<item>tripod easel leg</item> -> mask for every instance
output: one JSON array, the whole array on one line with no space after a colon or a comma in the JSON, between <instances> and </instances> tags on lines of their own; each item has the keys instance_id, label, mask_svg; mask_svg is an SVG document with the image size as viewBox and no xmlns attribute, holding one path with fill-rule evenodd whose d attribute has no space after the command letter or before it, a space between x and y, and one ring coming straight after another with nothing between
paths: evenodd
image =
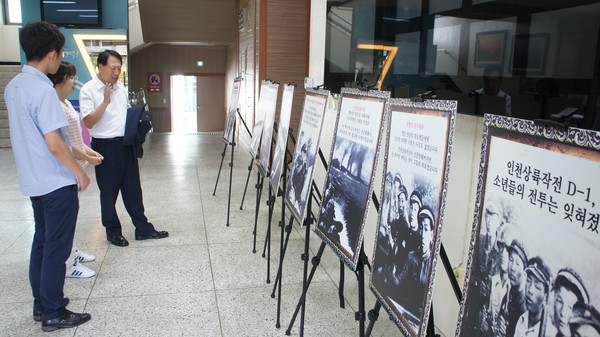
<instances>
[{"instance_id":1,"label":"tripod easel leg","mask_svg":"<svg viewBox=\"0 0 600 337\"><path fill-rule=\"evenodd\" d=\"M281 222L282 227L281 231L280 252L280 257L278 270L273 290L271 297L274 298L276 289L278 290L277 315L277 320L276 327L280 328L281 297L282 281L282 276L283 262L287 248L288 243L292 227L293 221L293 217L290 217L289 225L283 226L283 219ZM284 241L284 231L286 232L285 239L285 244Z\"/></svg>"},{"instance_id":2,"label":"tripod easel leg","mask_svg":"<svg viewBox=\"0 0 600 337\"><path fill-rule=\"evenodd\" d=\"M240 206L240 211L241 209L242 211L245 198L246 195L249 182L250 176L252 169L254 158L251 158L251 160L248 166L248 173L244 189L242 200Z\"/></svg>"},{"instance_id":3,"label":"tripod easel leg","mask_svg":"<svg viewBox=\"0 0 600 337\"><path fill-rule=\"evenodd\" d=\"M340 277L338 290L338 294L340 306L341 308L345 308L344 291L345 268L344 262L340 260Z\"/></svg>"},{"instance_id":4,"label":"tripod easel leg","mask_svg":"<svg viewBox=\"0 0 600 337\"><path fill-rule=\"evenodd\" d=\"M226 144L225 143L224 148L221 154L221 160L219 168L218 173L216 180L215 185L213 192L213 196L215 196L218 183L222 167L226 151L227 147L228 144Z\"/></svg>"},{"instance_id":5,"label":"tripod easel leg","mask_svg":"<svg viewBox=\"0 0 600 337\"><path fill-rule=\"evenodd\" d=\"M273 195L272 190L273 189L269 188L269 194L267 204L269 206L268 213L268 224L266 233L265 242L263 249L262 257L265 258L265 251L267 251L267 256L266 254L267 260L267 283L270 283L270 268L271 246L271 233L272 213L273 215L275 197Z\"/></svg>"},{"instance_id":6,"label":"tripod easel leg","mask_svg":"<svg viewBox=\"0 0 600 337\"><path fill-rule=\"evenodd\" d=\"M364 259L365 257L362 246L356 273L358 281L358 310L355 314L355 319L359 321L359 336L364 337L365 329L365 306L364 302L365 296L364 266Z\"/></svg>"},{"instance_id":7,"label":"tripod easel leg","mask_svg":"<svg viewBox=\"0 0 600 337\"><path fill-rule=\"evenodd\" d=\"M234 155L236 142L235 144L235 137L232 137L232 142L230 143L231 147L231 161L229 162L230 172L229 180L228 197L227 215L227 219L226 226L229 227L230 225L230 219L231 199L232 181L233 171ZM234 121L233 126L233 134L235 135L236 124Z\"/></svg>"},{"instance_id":8,"label":"tripod easel leg","mask_svg":"<svg viewBox=\"0 0 600 337\"><path fill-rule=\"evenodd\" d=\"M368 312L369 324L365 333L365 337L369 337L372 331L373 327L379 316L379 312L381 308L381 303L378 301L376 301L374 308Z\"/></svg>"},{"instance_id":9,"label":"tripod easel leg","mask_svg":"<svg viewBox=\"0 0 600 337\"><path fill-rule=\"evenodd\" d=\"M301 306L304 307L305 303L305 298L310 284L317 268L319 266L320 260L326 246L325 242L322 242L316 255L313 257L312 262L313 266L309 275L307 279L303 280L303 291L289 325L286 331L286 335L290 335L291 331L299 310ZM301 322L300 335L303 336L303 316L301 316ZM308 260L308 256L303 256L303 258L306 258L305 263L305 268L307 268Z\"/></svg>"},{"instance_id":10,"label":"tripod easel leg","mask_svg":"<svg viewBox=\"0 0 600 337\"><path fill-rule=\"evenodd\" d=\"M255 186L257 191L256 198L255 217L253 233L253 253L256 253L256 241L257 227L258 215L260 207L260 202L262 191L262 187L263 179L258 171L257 176L257 183Z\"/></svg>"}]
</instances>

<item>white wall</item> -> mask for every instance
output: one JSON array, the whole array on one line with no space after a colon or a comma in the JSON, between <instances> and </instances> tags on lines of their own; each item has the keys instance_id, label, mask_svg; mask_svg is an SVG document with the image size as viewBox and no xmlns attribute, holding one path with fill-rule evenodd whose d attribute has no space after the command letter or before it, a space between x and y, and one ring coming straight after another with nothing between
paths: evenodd
<instances>
[{"instance_id":1,"label":"white wall","mask_svg":"<svg viewBox=\"0 0 600 337\"><path fill-rule=\"evenodd\" d=\"M141 26L141 22L139 10L139 4L132 7L134 8L129 9L128 24L128 33L129 45L130 51L144 44L143 34Z\"/></svg>"},{"instance_id":2,"label":"white wall","mask_svg":"<svg viewBox=\"0 0 600 337\"><path fill-rule=\"evenodd\" d=\"M20 51L19 40L18 35L20 26L16 25L5 25L3 19L4 15L3 10L3 6L0 6L0 62L20 62Z\"/></svg>"}]
</instances>

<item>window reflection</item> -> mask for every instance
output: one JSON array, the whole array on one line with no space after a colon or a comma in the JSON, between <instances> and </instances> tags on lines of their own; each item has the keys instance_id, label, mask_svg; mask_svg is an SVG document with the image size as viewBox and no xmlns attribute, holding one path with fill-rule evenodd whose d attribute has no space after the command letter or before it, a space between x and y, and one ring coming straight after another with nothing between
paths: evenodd
<instances>
[{"instance_id":1,"label":"window reflection","mask_svg":"<svg viewBox=\"0 0 600 337\"><path fill-rule=\"evenodd\" d=\"M459 100L459 112L478 114L488 113L507 114L507 103L511 106L512 116L529 119L546 118L568 107L575 107L585 117L580 126L590 128L594 125L598 109L599 63L598 49L600 5L597 1L554 1L545 3L529 0L513 3L479 0L466 1L460 0L356 0L352 1L329 1L327 22L326 85L335 92L344 86L357 87L375 85L380 78L390 51L359 49L358 44L397 47L397 53L382 83L382 90L391 90L393 97L411 97L433 89L439 98ZM492 65L501 69L500 90L507 96L488 95L484 89L484 69Z\"/></svg>"}]
</instances>

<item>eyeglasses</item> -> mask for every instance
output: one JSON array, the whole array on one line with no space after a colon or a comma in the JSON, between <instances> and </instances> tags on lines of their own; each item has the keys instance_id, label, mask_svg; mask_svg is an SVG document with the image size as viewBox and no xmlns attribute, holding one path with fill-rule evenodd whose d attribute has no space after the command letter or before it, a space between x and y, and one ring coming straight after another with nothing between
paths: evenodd
<instances>
[{"instance_id":1,"label":"eyeglasses","mask_svg":"<svg viewBox=\"0 0 600 337\"><path fill-rule=\"evenodd\" d=\"M78 76L68 76L67 79L76 81L78 80Z\"/></svg>"}]
</instances>

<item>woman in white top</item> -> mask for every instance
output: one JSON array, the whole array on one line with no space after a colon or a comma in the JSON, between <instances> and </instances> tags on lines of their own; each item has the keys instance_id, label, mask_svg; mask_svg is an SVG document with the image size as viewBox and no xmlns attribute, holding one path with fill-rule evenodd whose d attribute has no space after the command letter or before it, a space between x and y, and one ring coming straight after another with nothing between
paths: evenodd
<instances>
[{"instance_id":1,"label":"woman in white top","mask_svg":"<svg viewBox=\"0 0 600 337\"><path fill-rule=\"evenodd\" d=\"M70 63L66 62L62 62L55 74L48 74L48 76L53 83L67 118L69 124L67 128L69 138L74 156L82 167L86 167L88 163L95 166L101 163L103 159L101 155L84 144L82 135L80 115L73 107L69 100L66 99L67 96L74 93L76 80L76 68ZM71 254L66 263L66 277L80 278L91 277L95 275L94 271L80 263L95 261L95 256L77 249L73 246Z\"/></svg>"}]
</instances>

